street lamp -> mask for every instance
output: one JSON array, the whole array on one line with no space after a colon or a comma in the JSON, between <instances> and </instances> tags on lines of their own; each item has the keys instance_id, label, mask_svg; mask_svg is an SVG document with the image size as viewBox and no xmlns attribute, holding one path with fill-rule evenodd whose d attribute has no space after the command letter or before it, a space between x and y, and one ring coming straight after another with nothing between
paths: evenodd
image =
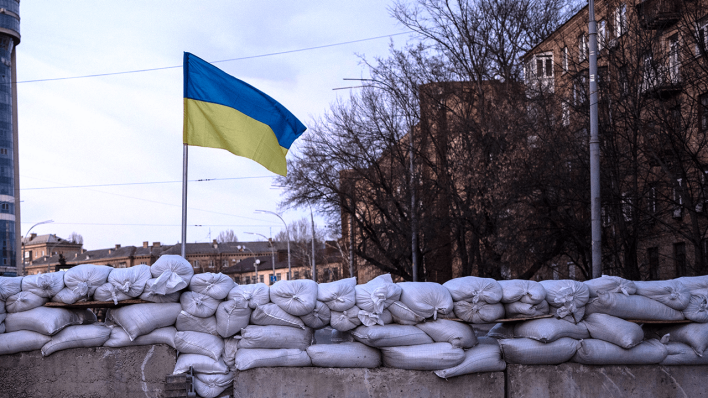
<instances>
[{"instance_id":1,"label":"street lamp","mask_svg":"<svg viewBox=\"0 0 708 398\"><path fill-rule=\"evenodd\" d=\"M40 225L55 222L52 220L47 220L35 224L30 227L25 236L25 237L29 236L32 229L37 226ZM23 267L22 272L24 275L25 255L25 244L23 241L22 246L22 263Z\"/></svg>"},{"instance_id":2,"label":"street lamp","mask_svg":"<svg viewBox=\"0 0 708 398\"><path fill-rule=\"evenodd\" d=\"M288 260L288 280L291 280L291 268L290 247L290 241L289 230L287 225L283 218L281 216L274 212L265 210L257 210L254 212L259 213L266 213L274 215L280 219L283 223L285 225L286 231L287 240Z\"/></svg>"},{"instance_id":3,"label":"street lamp","mask_svg":"<svg viewBox=\"0 0 708 398\"><path fill-rule=\"evenodd\" d=\"M255 258L254 262L255 272L255 276L257 283L258 281L258 265L260 264L260 260L256 258L256 256L254 252L250 249L245 246L241 245L236 245L237 249L240 250L244 249L249 251L253 256Z\"/></svg>"},{"instance_id":4,"label":"street lamp","mask_svg":"<svg viewBox=\"0 0 708 398\"><path fill-rule=\"evenodd\" d=\"M245 233L253 235L257 235L262 237L267 240L268 240L271 246L271 253L272 265L273 277L275 277L275 261L274 244L271 239L270 239L263 235L258 233L249 232L245 232Z\"/></svg>"}]
</instances>

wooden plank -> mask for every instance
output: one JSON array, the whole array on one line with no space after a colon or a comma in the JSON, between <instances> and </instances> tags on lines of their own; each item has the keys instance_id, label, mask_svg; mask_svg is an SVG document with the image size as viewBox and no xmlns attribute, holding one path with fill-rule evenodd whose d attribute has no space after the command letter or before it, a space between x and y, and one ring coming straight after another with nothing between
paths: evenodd
<instances>
[{"instance_id":1,"label":"wooden plank","mask_svg":"<svg viewBox=\"0 0 708 398\"><path fill-rule=\"evenodd\" d=\"M77 302L72 304L68 304L57 302L48 302L43 305L46 307L71 308L114 308L126 305L134 304L147 303L152 303L152 302L139 299L132 299L128 300L119 301L117 306L113 301L106 302L100 301L91 301Z\"/></svg>"},{"instance_id":2,"label":"wooden plank","mask_svg":"<svg viewBox=\"0 0 708 398\"><path fill-rule=\"evenodd\" d=\"M693 321L687 320L677 320L673 321L655 320L627 320L627 321L635 323L646 324L681 324L690 323Z\"/></svg>"},{"instance_id":3,"label":"wooden plank","mask_svg":"<svg viewBox=\"0 0 708 398\"><path fill-rule=\"evenodd\" d=\"M541 315L532 317L514 318L499 319L493 322L502 323L507 323L525 321L537 319L539 319L550 318L554 316L552 314L549 314L545 315Z\"/></svg>"}]
</instances>

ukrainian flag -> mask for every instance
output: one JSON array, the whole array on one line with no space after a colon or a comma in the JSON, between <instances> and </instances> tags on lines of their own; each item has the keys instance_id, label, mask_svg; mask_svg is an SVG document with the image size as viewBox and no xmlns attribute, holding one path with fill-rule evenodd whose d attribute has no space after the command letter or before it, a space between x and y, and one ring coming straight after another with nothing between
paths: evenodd
<instances>
[{"instance_id":1,"label":"ukrainian flag","mask_svg":"<svg viewBox=\"0 0 708 398\"><path fill-rule=\"evenodd\" d=\"M307 129L294 115L274 99L252 86L227 74L216 67L192 54L184 52L184 124L183 137L184 143L189 145L224 149L236 155L254 160L273 172L285 176L287 172L285 156L294 140Z\"/></svg>"}]
</instances>

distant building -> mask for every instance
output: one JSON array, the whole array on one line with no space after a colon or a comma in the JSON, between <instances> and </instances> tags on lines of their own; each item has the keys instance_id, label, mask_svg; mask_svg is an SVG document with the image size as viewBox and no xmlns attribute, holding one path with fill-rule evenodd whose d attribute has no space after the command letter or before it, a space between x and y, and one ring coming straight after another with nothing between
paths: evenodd
<instances>
[{"instance_id":1,"label":"distant building","mask_svg":"<svg viewBox=\"0 0 708 398\"><path fill-rule=\"evenodd\" d=\"M67 240L52 234L39 235L32 233L30 236L23 238L21 242L21 250L23 258L23 264L26 274L35 274L39 266L37 260L46 271L47 266L44 260L49 259L55 256L58 260L60 255L64 258L71 257L82 252L82 244Z\"/></svg>"}]
</instances>

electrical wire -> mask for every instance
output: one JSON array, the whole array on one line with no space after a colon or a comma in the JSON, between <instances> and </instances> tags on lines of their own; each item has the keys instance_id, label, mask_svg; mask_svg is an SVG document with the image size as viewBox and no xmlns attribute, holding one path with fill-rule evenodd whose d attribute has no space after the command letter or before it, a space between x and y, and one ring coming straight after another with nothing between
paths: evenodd
<instances>
[{"instance_id":1,"label":"electrical wire","mask_svg":"<svg viewBox=\"0 0 708 398\"><path fill-rule=\"evenodd\" d=\"M144 185L178 183L182 183L182 181L178 181L173 181L142 182L128 183L116 183L106 184L84 185L78 185L70 186L72 185L49 187L20 188L22 190L40 190L55 189L78 188L106 187L117 186ZM256 176L252 177L244 177L222 178L213 178L201 179L187 180L190 182L208 182L213 181L236 180L248 179L267 178L275 178L272 176Z\"/></svg>"}]
</instances>

